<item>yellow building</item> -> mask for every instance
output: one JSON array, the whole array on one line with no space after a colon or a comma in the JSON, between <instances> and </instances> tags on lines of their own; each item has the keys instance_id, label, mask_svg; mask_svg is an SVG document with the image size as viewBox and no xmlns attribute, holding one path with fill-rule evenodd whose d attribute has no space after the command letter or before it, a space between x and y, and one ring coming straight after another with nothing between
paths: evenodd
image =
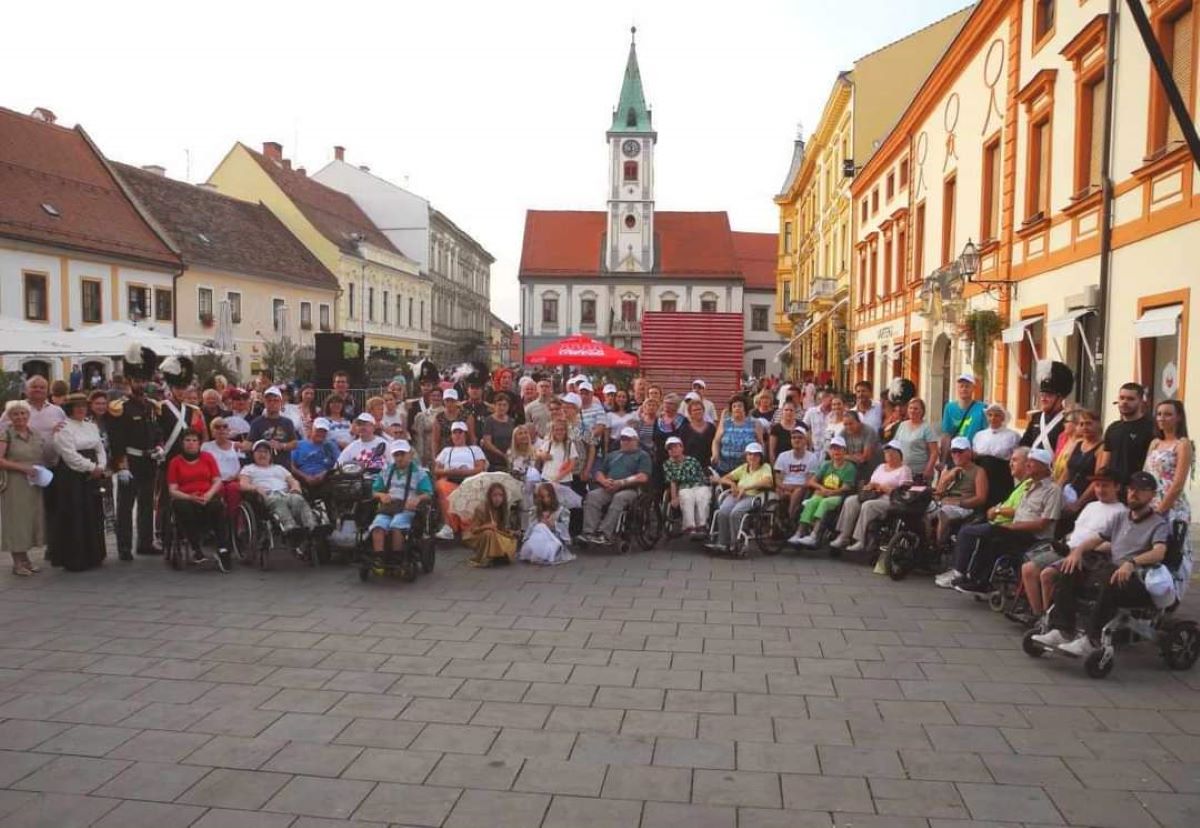
<instances>
[{"instance_id":1,"label":"yellow building","mask_svg":"<svg viewBox=\"0 0 1200 828\"><path fill-rule=\"evenodd\" d=\"M844 381L848 355L847 326L854 217L851 210L850 185L856 170L865 163L970 12L966 8L859 59L851 70L839 74L810 140L797 139L791 165L781 193L774 199L780 209L780 245L777 275L776 331L792 338L789 346L792 377L808 376Z\"/></svg>"},{"instance_id":2,"label":"yellow building","mask_svg":"<svg viewBox=\"0 0 1200 828\"><path fill-rule=\"evenodd\" d=\"M294 169L278 143L266 142L260 154L239 143L233 147L210 176L209 183L228 196L265 204L338 280L340 291L334 312L335 329L365 335L368 352L381 349L395 358L415 358L429 355L432 317L431 281L420 272L419 264L394 246L350 197L309 178L303 168Z\"/></svg>"}]
</instances>

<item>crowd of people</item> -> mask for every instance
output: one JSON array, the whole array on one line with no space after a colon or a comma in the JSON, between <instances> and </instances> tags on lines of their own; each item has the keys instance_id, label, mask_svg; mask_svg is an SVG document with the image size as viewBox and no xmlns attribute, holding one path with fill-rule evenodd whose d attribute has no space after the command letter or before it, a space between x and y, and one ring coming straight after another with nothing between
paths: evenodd
<instances>
[{"instance_id":1,"label":"crowd of people","mask_svg":"<svg viewBox=\"0 0 1200 828\"><path fill-rule=\"evenodd\" d=\"M946 550L949 565L935 584L969 593L987 591L992 561L1058 538L1023 565L1021 577L1033 614L1055 605L1057 622L1046 641L1084 654L1095 638L1073 636L1071 606L1082 570L1112 569L1105 600L1114 606L1151 602L1139 574L1159 563L1171 522L1191 520L1186 491L1194 460L1183 404L1171 398L1149 406L1145 389L1133 381L1120 387L1116 419L1102 430L1100 413L1069 404L1074 378L1061 362L1049 365L1023 433L1010 428L1006 407L986 401L971 374L958 376L953 397L934 418L908 379L896 379L880 394L865 380L845 394L812 383L753 384L726 400L713 400L702 377L685 388L664 388L637 376L626 387L604 376L493 373L471 364L444 373L426 359L372 395L351 390L348 374L334 374L331 393L259 372L246 388L215 376L201 389L189 360L133 347L124 359L124 376L83 393L35 375L26 381L24 398L7 404L0 426L2 542L19 577L38 573L37 557L70 571L92 568L106 557L104 498L112 498L117 557L160 554L159 534L167 511L199 561L206 537L217 539L212 562L223 571L230 569L231 521L242 497L257 497L291 542L327 529L312 506L334 470L349 463L372 473L376 514L367 533L377 550L387 536L402 538L420 504L435 502L444 521L438 539L462 538L477 565L516 559L558 564L573 559L572 547L613 543L622 515L641 493L652 492L714 555L728 552L739 520L765 498L776 497L788 520L792 547L867 552L897 490L918 486L933 489L923 528L930 548ZM496 484L471 514L456 514L450 498L463 481L486 471L510 473L524 485L521 525L510 525L507 489ZM1173 575L1173 595L1182 595L1191 569L1191 547Z\"/></svg>"}]
</instances>

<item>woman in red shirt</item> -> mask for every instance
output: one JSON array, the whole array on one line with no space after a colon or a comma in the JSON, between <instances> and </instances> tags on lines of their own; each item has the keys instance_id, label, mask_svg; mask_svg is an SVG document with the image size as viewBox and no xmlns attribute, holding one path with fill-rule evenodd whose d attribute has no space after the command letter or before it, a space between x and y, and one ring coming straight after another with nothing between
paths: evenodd
<instances>
[{"instance_id":1,"label":"woman in red shirt","mask_svg":"<svg viewBox=\"0 0 1200 828\"><path fill-rule=\"evenodd\" d=\"M229 552L228 524L222 498L216 496L223 486L216 460L211 455L201 452L201 435L191 429L182 436L182 453L171 459L167 469L167 480L176 526L188 541L192 549L194 562L203 561L202 538L207 527L216 526L218 541L217 566L223 573L230 570L231 560Z\"/></svg>"}]
</instances>

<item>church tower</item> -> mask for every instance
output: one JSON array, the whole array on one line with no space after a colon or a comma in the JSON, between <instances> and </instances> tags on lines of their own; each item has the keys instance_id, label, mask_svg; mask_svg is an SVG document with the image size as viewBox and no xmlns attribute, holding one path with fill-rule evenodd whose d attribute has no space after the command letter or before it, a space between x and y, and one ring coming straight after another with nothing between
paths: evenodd
<instances>
[{"instance_id":1,"label":"church tower","mask_svg":"<svg viewBox=\"0 0 1200 828\"><path fill-rule=\"evenodd\" d=\"M634 26L631 30L631 43L619 99L607 137L610 147L610 174L606 263L609 271L644 273L654 270L654 231L653 160L657 134L652 128L651 113L646 104L637 58Z\"/></svg>"}]
</instances>

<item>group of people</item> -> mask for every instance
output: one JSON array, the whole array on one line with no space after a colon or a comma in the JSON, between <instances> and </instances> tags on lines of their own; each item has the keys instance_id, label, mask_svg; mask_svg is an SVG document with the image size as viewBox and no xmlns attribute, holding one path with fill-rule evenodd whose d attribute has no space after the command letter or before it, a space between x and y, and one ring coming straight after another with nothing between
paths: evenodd
<instances>
[{"instance_id":1,"label":"group of people","mask_svg":"<svg viewBox=\"0 0 1200 828\"><path fill-rule=\"evenodd\" d=\"M136 346L125 356L122 394L97 389L53 398L44 377L28 379L23 400L9 402L0 425L3 543L19 576L39 571L33 552L69 570L90 569L105 555L103 498L116 484L115 532L119 559L160 553L156 538L166 509L199 560L205 537L216 537L215 565L229 570L233 518L243 497L256 497L292 542L325 530L311 504L326 495L333 470L350 465L370 473L376 512L369 530L373 547L401 540L421 504L436 502L444 522L439 539L460 538L475 550L475 564L516 559L555 564L572 559L572 543L612 543L623 513L643 491L656 493L677 515L685 533L704 539L712 553L726 552L741 518L765 497L776 496L794 531L787 540L795 547L869 551L876 528L891 510L890 495L903 487L931 487L934 501L925 517L926 543L947 550L952 565L935 579L937 586L983 592L995 558L1062 537L1064 554L1046 550L1025 564L1022 576L1033 612L1069 605L1082 558L1099 550L1128 550L1133 535L1150 546L1125 556L1141 569L1153 564L1163 526L1191 519L1186 490L1194 460L1183 405L1172 398L1147 408L1145 389L1131 381L1120 388L1117 419L1102 431L1098 412L1068 405L1074 378L1064 364L1050 364L1022 434L1009 428L1005 406L984 401L971 374L958 376L955 395L934 423L910 380L896 379L881 395L865 380L844 395L806 383L739 393L718 406L700 377L681 395L637 377L626 387L580 374L563 380L466 365L445 374L426 359L370 397L357 396L341 372L323 400L311 385L289 386L264 371L245 389L216 377L202 390L186 357L159 358ZM521 525L513 526L505 486L494 485L471 514L457 514L449 501L463 481L487 471L510 474L523 484ZM1112 589L1118 604L1148 600L1114 551ZM1181 594L1191 564L1190 550L1172 580ZM161 376L162 400L146 391ZM1086 650L1074 637L1059 643Z\"/></svg>"}]
</instances>

